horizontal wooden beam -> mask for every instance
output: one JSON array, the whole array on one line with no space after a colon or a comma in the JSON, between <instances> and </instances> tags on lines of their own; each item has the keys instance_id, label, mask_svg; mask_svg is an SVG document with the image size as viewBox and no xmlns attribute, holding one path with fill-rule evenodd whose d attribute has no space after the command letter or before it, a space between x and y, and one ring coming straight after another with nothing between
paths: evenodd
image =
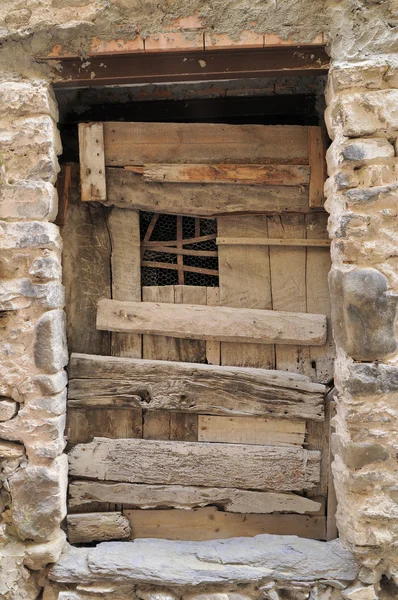
<instances>
[{"instance_id":1,"label":"horizontal wooden beam","mask_svg":"<svg viewBox=\"0 0 398 600\"><path fill-rule=\"evenodd\" d=\"M218 415L243 416L267 416L276 419L303 419L320 421L324 420L323 400L326 390L325 386L312 382L307 376L281 371L177 362L145 360L78 354L72 354L69 369L68 406L82 408L92 406L114 407L123 406L144 408L148 410L165 410Z\"/></svg>"},{"instance_id":2,"label":"horizontal wooden beam","mask_svg":"<svg viewBox=\"0 0 398 600\"><path fill-rule=\"evenodd\" d=\"M310 213L308 195L308 186L294 186L290 187L272 186L267 186L266 190L258 186L247 186L225 185L215 184L210 186L206 185L188 183L183 185L176 183L145 183L140 175L123 168L106 168L107 198L102 203L106 205L140 210L150 212L205 217L227 214L243 213L256 214L271 213L278 214L288 212Z\"/></svg>"},{"instance_id":3,"label":"horizontal wooden beam","mask_svg":"<svg viewBox=\"0 0 398 600\"><path fill-rule=\"evenodd\" d=\"M187 485L218 487L231 487L243 489L283 491L299 491L312 489L320 480L320 451L308 451L298 447L280 447L234 444L226 444L147 440L95 438L91 443L76 445L69 454L69 472L71 476L132 483Z\"/></svg>"},{"instance_id":4,"label":"horizontal wooden beam","mask_svg":"<svg viewBox=\"0 0 398 600\"><path fill-rule=\"evenodd\" d=\"M237 245L250 246L254 245L265 246L290 246L313 247L329 247L331 243L331 240L319 239L299 239L277 238L238 238L240 237L230 238L220 237L216 239L217 245Z\"/></svg>"},{"instance_id":5,"label":"horizontal wooden beam","mask_svg":"<svg viewBox=\"0 0 398 600\"><path fill-rule=\"evenodd\" d=\"M133 510L124 510L124 515L129 519L132 533L130 539L141 538L159 538L171 540L178 540L197 541L234 538L244 536L255 536L261 534L296 535L302 538L325 540L326 530L326 517L284 515L234 514L217 510L215 507L199 508L194 511L170 510L151 510L147 511Z\"/></svg>"},{"instance_id":6,"label":"horizontal wooden beam","mask_svg":"<svg viewBox=\"0 0 398 600\"><path fill-rule=\"evenodd\" d=\"M110 167L125 167L164 163L180 164L193 163L206 164L231 163L245 165L253 163L275 165L309 165L309 152L308 127L296 125L255 125L249 124L241 125L213 123L168 123L107 121L103 123L104 135L105 163Z\"/></svg>"},{"instance_id":7,"label":"horizontal wooden beam","mask_svg":"<svg viewBox=\"0 0 398 600\"><path fill-rule=\"evenodd\" d=\"M186 272L190 272L204 274L214 276L218 276L218 270L212 269L208 269L200 267L194 267L186 265L181 265L180 267L176 264L164 262L160 262L143 260L141 262L141 266L144 267L160 269L179 270ZM178 253L181 255L184 253Z\"/></svg>"},{"instance_id":8,"label":"horizontal wooden beam","mask_svg":"<svg viewBox=\"0 0 398 600\"><path fill-rule=\"evenodd\" d=\"M101 330L166 336L180 338L234 342L273 344L296 344L310 346L320 346L326 344L327 326L326 316L319 314L295 313L265 310L233 308L220 306L180 305L165 303L137 302L127 302L104 299L98 302L97 317L97 329Z\"/></svg>"},{"instance_id":9,"label":"horizontal wooden beam","mask_svg":"<svg viewBox=\"0 0 398 600\"><path fill-rule=\"evenodd\" d=\"M126 166L125 169L142 175L144 181L149 182L199 183L210 184L218 183L222 184L267 185L293 186L309 184L310 167L301 165L284 165L274 164L270 165L256 164L219 164L149 164L142 166Z\"/></svg>"},{"instance_id":10,"label":"horizontal wooden beam","mask_svg":"<svg viewBox=\"0 0 398 600\"><path fill-rule=\"evenodd\" d=\"M323 45L283 46L251 49L207 50L172 52L161 52L161 61L156 53L150 53L98 54L83 62L80 56L72 57L43 58L39 59L53 67L55 76L55 87L70 87L108 85L135 83L147 83L165 81L175 82L182 81L226 79L249 77L266 77L298 75L322 75L327 73L330 60Z\"/></svg>"},{"instance_id":11,"label":"horizontal wooden beam","mask_svg":"<svg viewBox=\"0 0 398 600\"><path fill-rule=\"evenodd\" d=\"M230 488L216 488L172 485L152 485L125 483L114 483L85 480L75 480L70 483L68 505L70 510L85 510L93 503L106 505L107 503L126 504L132 507L147 509L164 507L189 509L211 505L218 505L228 512L239 513L268 514L276 512L282 512L302 514L317 512L322 504L311 499L294 494L270 492L257 492L241 490Z\"/></svg>"}]
</instances>

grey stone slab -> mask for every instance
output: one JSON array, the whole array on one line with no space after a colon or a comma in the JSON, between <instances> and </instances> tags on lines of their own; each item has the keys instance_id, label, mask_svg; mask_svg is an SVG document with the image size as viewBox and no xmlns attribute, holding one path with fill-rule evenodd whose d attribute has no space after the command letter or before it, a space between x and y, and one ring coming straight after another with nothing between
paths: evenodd
<instances>
[{"instance_id":1,"label":"grey stone slab","mask_svg":"<svg viewBox=\"0 0 398 600\"><path fill-rule=\"evenodd\" d=\"M105 580L126 581L132 583L175 586L218 584L260 584L270 579L279 580L311 581L329 579L352 581L357 577L358 568L353 555L339 540L325 543L291 536L261 535L251 538L235 538L224 540L197 542L139 539L132 542L116 542L102 543L91 549L69 548L51 569L49 575L50 579L60 582L81 583Z\"/></svg>"}]
</instances>

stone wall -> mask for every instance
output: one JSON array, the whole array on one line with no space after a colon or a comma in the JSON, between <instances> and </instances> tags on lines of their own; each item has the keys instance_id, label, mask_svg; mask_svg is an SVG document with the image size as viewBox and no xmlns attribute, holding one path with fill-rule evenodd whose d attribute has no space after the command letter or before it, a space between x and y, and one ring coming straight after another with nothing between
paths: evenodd
<instances>
[{"instance_id":1,"label":"stone wall","mask_svg":"<svg viewBox=\"0 0 398 600\"><path fill-rule=\"evenodd\" d=\"M317 581L304 581L291 572L276 581L271 570L268 584L245 588L244 595L272 600L385 600L398 597L398 495L397 472L398 356L395 324L398 276L397 175L398 101L398 64L391 54L398 50L398 6L395 0L317 0L206 2L115 0L11 0L0 5L0 70L0 326L2 331L0 397L0 596L8 600L37 599L46 583L46 565L58 561L63 548L67 550L61 524L65 514L66 459L63 454L66 374L63 369L67 361L60 262L61 241L58 229L53 223L58 205L54 185L57 176L60 145L57 129L57 110L51 90L52 73L37 58L58 44L70 51L85 52L92 38L135 40L152 38L157 43L170 28L184 35L174 37L176 45L191 42L195 33L209 36L215 45L256 44L259 36L279 36L305 42L325 31L333 61L328 87L326 120L333 143L328 153L329 175L327 189L333 264L331 283L337 351L336 380L338 391L334 470L338 500L338 523L342 540L353 550L361 565L357 581L319 576ZM69 600L118 597L111 582L77 584L47 585L44 598ZM192 597L192 590L164 588L159 580L159 588L136 586L119 590L119 596L150 600ZM196 600L243 600L239 584L209 589ZM59 564L68 563L68 550ZM264 554L264 572L269 567Z\"/></svg>"}]
</instances>

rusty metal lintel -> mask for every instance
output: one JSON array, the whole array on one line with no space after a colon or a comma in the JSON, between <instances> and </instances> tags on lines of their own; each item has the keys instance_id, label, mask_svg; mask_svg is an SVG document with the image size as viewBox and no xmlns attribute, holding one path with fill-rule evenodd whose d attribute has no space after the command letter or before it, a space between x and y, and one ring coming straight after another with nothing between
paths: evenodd
<instances>
[{"instance_id":1,"label":"rusty metal lintel","mask_svg":"<svg viewBox=\"0 0 398 600\"><path fill-rule=\"evenodd\" d=\"M79 87L122 84L203 80L302 75L322 75L328 72L329 58L323 45L309 47L295 46L253 49L207 50L202 51L157 53L108 54L84 59L78 57L40 58L51 66L53 64L56 75L55 87Z\"/></svg>"}]
</instances>

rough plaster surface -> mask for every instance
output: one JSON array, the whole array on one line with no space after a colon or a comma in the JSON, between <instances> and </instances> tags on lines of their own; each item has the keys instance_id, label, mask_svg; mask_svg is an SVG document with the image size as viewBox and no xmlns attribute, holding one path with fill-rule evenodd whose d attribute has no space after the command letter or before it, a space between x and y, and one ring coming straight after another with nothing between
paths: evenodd
<instances>
[{"instance_id":1,"label":"rough plaster surface","mask_svg":"<svg viewBox=\"0 0 398 600\"><path fill-rule=\"evenodd\" d=\"M52 224L58 205L53 185L57 177L60 145L56 124L59 116L51 89L52 72L35 58L59 43L65 50L86 54L91 37L129 40L139 31L143 37L180 27L178 19L196 13L200 28L208 33L226 33L234 39L245 29L308 43L320 30L326 33L333 62L328 84L326 121L333 143L328 153L329 179L326 186L333 264L331 292L333 302L340 312L333 321L337 343L336 382L338 390L334 470L338 500L339 533L355 554L361 568L355 583L336 578L305 583L294 574L282 582L271 577L261 588L238 589L236 584L220 585L217 590L207 588L196 600L244 600L261 597L270 600L387 600L398 597L398 497L397 470L398 355L396 351L396 295L398 291L397 235L398 59L398 5L396 0L320 0L216 1L88 0L10 0L0 4L0 112L0 292L1 303L0 393L3 403L0 425L0 595L7 600L37 599L46 582L43 570L48 563L56 562L66 544L60 527L65 511L65 466L62 459L66 379L60 256L61 240L57 227ZM156 600L195 599L193 590L174 591L148 585L114 584L98 563L106 581L83 584L46 585L43 600L127 599ZM377 285L366 291L369 271ZM299 554L298 571L306 560ZM373 319L372 306L381 307ZM85 573L89 567L83 560L80 565ZM367 354L361 355L366 340Z\"/></svg>"}]
</instances>

